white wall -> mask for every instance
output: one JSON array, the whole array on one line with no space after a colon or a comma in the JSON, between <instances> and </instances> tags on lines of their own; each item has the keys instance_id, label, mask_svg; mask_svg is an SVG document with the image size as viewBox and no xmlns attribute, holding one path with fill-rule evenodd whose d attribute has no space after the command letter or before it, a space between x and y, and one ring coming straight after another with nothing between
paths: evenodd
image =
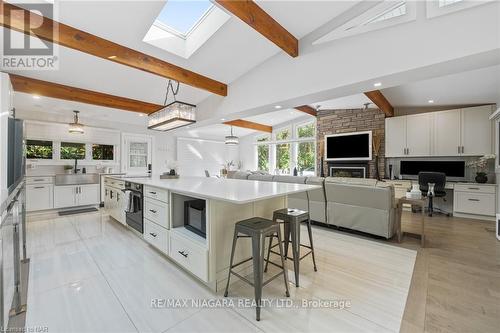
<instances>
[{"instance_id":1,"label":"white wall","mask_svg":"<svg viewBox=\"0 0 500 333\"><path fill-rule=\"evenodd\" d=\"M255 142L255 135L249 135L240 139L239 151L240 159L242 163L241 170L252 170L252 171L257 169L257 158Z\"/></svg>"},{"instance_id":2,"label":"white wall","mask_svg":"<svg viewBox=\"0 0 500 333\"><path fill-rule=\"evenodd\" d=\"M236 168L239 160L239 150L238 146L229 146L220 141L189 138L177 138L177 149L178 171L180 175L187 176L205 176L204 170L208 170L211 176L214 175L218 175L224 164L232 160L236 164Z\"/></svg>"}]
</instances>

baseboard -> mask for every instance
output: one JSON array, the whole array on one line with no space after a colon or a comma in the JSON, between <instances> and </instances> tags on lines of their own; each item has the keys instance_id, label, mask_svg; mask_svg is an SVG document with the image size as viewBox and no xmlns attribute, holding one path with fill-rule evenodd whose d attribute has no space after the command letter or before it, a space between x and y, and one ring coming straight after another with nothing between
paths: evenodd
<instances>
[{"instance_id":1,"label":"baseboard","mask_svg":"<svg viewBox=\"0 0 500 333\"><path fill-rule=\"evenodd\" d=\"M495 216L489 216L470 214L465 214L454 212L453 215L453 217L457 217L464 218L474 219L486 221L490 221L494 222L495 220Z\"/></svg>"}]
</instances>

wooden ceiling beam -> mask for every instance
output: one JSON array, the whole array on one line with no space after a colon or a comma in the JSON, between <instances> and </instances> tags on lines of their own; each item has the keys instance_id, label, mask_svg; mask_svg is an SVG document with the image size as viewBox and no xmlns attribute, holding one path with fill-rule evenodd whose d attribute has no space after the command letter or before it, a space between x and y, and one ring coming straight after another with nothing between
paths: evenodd
<instances>
[{"instance_id":1,"label":"wooden ceiling beam","mask_svg":"<svg viewBox=\"0 0 500 333\"><path fill-rule=\"evenodd\" d=\"M153 113L164 106L155 104L127 98L73 87L63 85L12 74L9 74L15 92L21 92L36 95L89 104L130 111L148 114Z\"/></svg>"},{"instance_id":2,"label":"wooden ceiling beam","mask_svg":"<svg viewBox=\"0 0 500 333\"><path fill-rule=\"evenodd\" d=\"M253 1L249 0L242 0L238 1L232 0L216 0L215 2L223 8L246 23L262 35L293 57L298 57L298 40L289 32Z\"/></svg>"},{"instance_id":3,"label":"wooden ceiling beam","mask_svg":"<svg viewBox=\"0 0 500 333\"><path fill-rule=\"evenodd\" d=\"M241 119L235 119L237 120L227 121L223 123L227 125L228 125L250 129L269 133L272 133L272 126L270 126Z\"/></svg>"},{"instance_id":4,"label":"wooden ceiling beam","mask_svg":"<svg viewBox=\"0 0 500 333\"><path fill-rule=\"evenodd\" d=\"M4 27L29 35L35 36L43 40L124 65L166 78L175 80L187 85L201 89L223 96L227 96L227 85L178 66L102 38L42 16L28 11L0 0L0 24ZM30 24L39 28L30 29Z\"/></svg>"},{"instance_id":5,"label":"wooden ceiling beam","mask_svg":"<svg viewBox=\"0 0 500 333\"><path fill-rule=\"evenodd\" d=\"M387 118L388 117L393 117L394 115L394 108L381 92L380 90L376 90L372 91L366 92L364 94L382 111L383 111Z\"/></svg>"},{"instance_id":6,"label":"wooden ceiling beam","mask_svg":"<svg viewBox=\"0 0 500 333\"><path fill-rule=\"evenodd\" d=\"M303 105L301 106L295 107L296 110L303 112L315 117L317 116L317 112L314 108L307 105Z\"/></svg>"}]
</instances>

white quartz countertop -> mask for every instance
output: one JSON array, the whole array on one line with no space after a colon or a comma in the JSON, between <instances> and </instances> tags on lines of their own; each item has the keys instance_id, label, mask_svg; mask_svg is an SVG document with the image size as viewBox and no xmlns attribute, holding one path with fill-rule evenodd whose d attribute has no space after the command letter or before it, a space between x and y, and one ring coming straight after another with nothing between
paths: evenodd
<instances>
[{"instance_id":1,"label":"white quartz countertop","mask_svg":"<svg viewBox=\"0 0 500 333\"><path fill-rule=\"evenodd\" d=\"M181 177L178 179L169 179L163 180L158 177L146 178L136 178L116 177L110 176L110 178L114 178L135 183L166 189L178 193L188 195L200 198L212 199L239 204L243 204L275 197L317 189L322 187L319 185L292 184L286 183L257 181L249 180L232 179L197 177Z\"/></svg>"}]
</instances>

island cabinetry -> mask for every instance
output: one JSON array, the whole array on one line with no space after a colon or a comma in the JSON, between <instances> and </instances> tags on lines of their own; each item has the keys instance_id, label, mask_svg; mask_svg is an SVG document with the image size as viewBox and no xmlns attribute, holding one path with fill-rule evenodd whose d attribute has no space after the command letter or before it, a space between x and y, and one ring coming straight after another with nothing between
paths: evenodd
<instances>
[{"instance_id":1,"label":"island cabinetry","mask_svg":"<svg viewBox=\"0 0 500 333\"><path fill-rule=\"evenodd\" d=\"M150 244L162 252L168 255L169 251L169 227L170 229L169 217L168 190L156 188L151 186L144 186L144 239Z\"/></svg>"}]
</instances>

